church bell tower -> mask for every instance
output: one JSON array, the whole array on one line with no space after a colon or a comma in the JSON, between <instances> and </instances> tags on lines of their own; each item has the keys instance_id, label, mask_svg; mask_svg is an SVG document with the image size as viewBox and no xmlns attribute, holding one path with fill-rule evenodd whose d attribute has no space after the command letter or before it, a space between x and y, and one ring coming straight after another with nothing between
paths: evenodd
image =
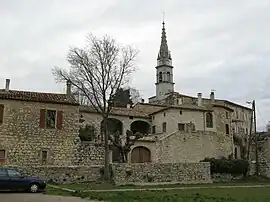
<instances>
[{"instance_id":1,"label":"church bell tower","mask_svg":"<svg viewBox=\"0 0 270 202\"><path fill-rule=\"evenodd\" d=\"M166 98L166 94L174 91L173 72L172 60L170 52L168 48L166 36L165 24L163 20L162 26L163 24L162 31L161 44L157 59L156 74L156 99L157 101L161 101Z\"/></svg>"}]
</instances>

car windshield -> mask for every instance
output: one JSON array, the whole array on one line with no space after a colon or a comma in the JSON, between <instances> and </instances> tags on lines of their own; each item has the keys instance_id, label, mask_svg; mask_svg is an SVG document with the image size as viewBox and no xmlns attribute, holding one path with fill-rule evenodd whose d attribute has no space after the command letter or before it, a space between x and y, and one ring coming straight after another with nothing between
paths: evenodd
<instances>
[{"instance_id":1,"label":"car windshield","mask_svg":"<svg viewBox=\"0 0 270 202\"><path fill-rule=\"evenodd\" d=\"M17 171L18 170L13 169L8 169L7 171L9 176L12 177L18 177L22 175Z\"/></svg>"}]
</instances>

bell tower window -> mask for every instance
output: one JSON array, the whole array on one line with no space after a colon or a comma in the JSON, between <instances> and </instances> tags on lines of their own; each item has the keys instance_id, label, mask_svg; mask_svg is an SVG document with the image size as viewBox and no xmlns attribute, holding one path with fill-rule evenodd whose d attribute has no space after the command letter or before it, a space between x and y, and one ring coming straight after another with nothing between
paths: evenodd
<instances>
[{"instance_id":1,"label":"bell tower window","mask_svg":"<svg viewBox=\"0 0 270 202\"><path fill-rule=\"evenodd\" d=\"M159 72L159 82L162 82L162 72Z\"/></svg>"},{"instance_id":2,"label":"bell tower window","mask_svg":"<svg viewBox=\"0 0 270 202\"><path fill-rule=\"evenodd\" d=\"M170 72L167 72L167 81L170 82L170 76L171 78L170 73Z\"/></svg>"}]
</instances>

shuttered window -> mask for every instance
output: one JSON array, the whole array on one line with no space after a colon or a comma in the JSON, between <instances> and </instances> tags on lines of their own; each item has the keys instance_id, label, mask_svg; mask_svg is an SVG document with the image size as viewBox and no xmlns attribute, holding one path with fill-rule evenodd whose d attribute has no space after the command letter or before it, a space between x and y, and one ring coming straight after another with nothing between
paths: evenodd
<instances>
[{"instance_id":1,"label":"shuttered window","mask_svg":"<svg viewBox=\"0 0 270 202\"><path fill-rule=\"evenodd\" d=\"M49 110L44 109L40 109L40 128L45 129L43 128L52 129L56 128L60 130L62 129L63 119L63 111Z\"/></svg>"},{"instance_id":2,"label":"shuttered window","mask_svg":"<svg viewBox=\"0 0 270 202\"><path fill-rule=\"evenodd\" d=\"M63 115L63 111L57 111L57 129L61 130L62 128Z\"/></svg>"}]
</instances>

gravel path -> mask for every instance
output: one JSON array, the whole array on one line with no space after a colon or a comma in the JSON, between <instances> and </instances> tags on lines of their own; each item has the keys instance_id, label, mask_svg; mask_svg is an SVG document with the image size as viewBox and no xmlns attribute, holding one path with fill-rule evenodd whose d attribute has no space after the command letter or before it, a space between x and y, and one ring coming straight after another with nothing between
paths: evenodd
<instances>
[{"instance_id":1,"label":"gravel path","mask_svg":"<svg viewBox=\"0 0 270 202\"><path fill-rule=\"evenodd\" d=\"M1 193L0 191L0 202L98 202L96 201L92 201L79 198L75 197L58 196L54 196L42 194L21 193Z\"/></svg>"}]
</instances>

